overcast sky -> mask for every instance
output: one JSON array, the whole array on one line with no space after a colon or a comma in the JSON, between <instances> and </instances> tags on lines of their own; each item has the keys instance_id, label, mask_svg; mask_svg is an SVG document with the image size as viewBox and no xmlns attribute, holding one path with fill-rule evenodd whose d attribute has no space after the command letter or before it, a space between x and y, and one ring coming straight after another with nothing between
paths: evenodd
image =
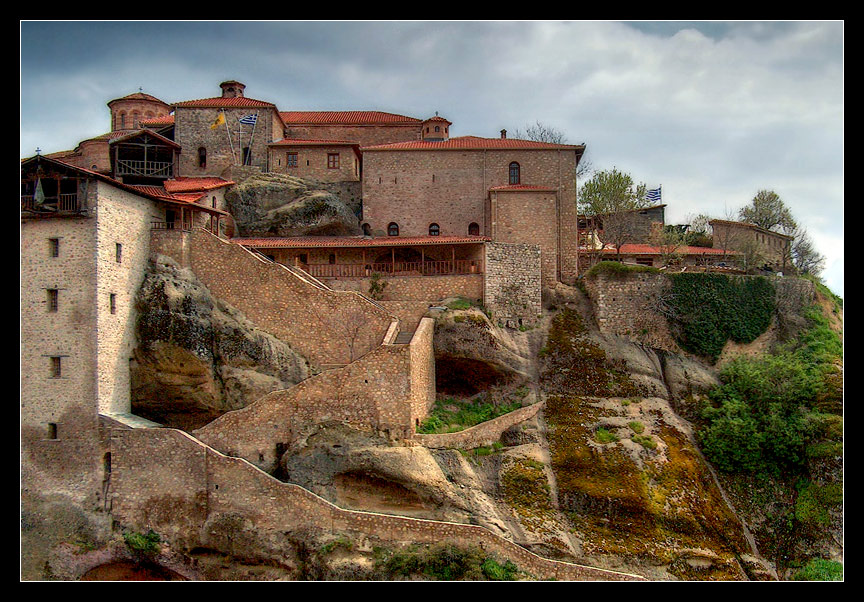
<instances>
[{"instance_id":1,"label":"overcast sky","mask_svg":"<svg viewBox=\"0 0 864 602\"><path fill-rule=\"evenodd\" d=\"M382 110L424 119L438 112L452 122L451 136L497 137L504 128L511 134L539 121L564 133L568 143L586 143L586 158L595 169L617 168L653 189L662 185L662 201L667 204L667 223L680 223L698 212L721 218L738 210L764 188L779 194L828 260L824 278L833 291L843 295L843 234L844 54L843 22L147 22L21 22L21 157L74 148L79 141L111 130L107 102L142 89L168 103L220 95L219 82L234 78L246 84L246 96L274 103L281 110Z\"/></svg>"}]
</instances>

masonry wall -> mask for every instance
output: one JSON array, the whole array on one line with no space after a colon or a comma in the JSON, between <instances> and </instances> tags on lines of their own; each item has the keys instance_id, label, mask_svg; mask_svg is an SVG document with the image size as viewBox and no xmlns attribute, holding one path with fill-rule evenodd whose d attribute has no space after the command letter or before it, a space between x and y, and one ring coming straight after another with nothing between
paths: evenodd
<instances>
[{"instance_id":1,"label":"masonry wall","mask_svg":"<svg viewBox=\"0 0 864 602\"><path fill-rule=\"evenodd\" d=\"M271 172L282 173L295 177L308 178L326 182L351 181L360 181L360 158L351 146L334 145L330 146L316 145L303 145L295 146L287 145L272 145L269 150L270 156L269 164ZM287 158L287 153L297 153L297 167L289 167ZM329 167L328 156L332 153L338 154L338 166L334 168Z\"/></svg>"},{"instance_id":2,"label":"masonry wall","mask_svg":"<svg viewBox=\"0 0 864 602\"><path fill-rule=\"evenodd\" d=\"M584 279L593 306L595 315L601 333L627 336L650 347L676 352L681 352L671 333L666 317L658 312L658 304L662 296L670 290L672 284L664 274L632 273L622 277L603 275ZM775 300L778 312L799 313L813 301L813 284L807 281L794 278L772 278L776 293ZM734 278L752 278L752 276L730 276Z\"/></svg>"},{"instance_id":3,"label":"masonry wall","mask_svg":"<svg viewBox=\"0 0 864 602\"><path fill-rule=\"evenodd\" d=\"M560 256L560 272L563 282L573 282L578 272L578 250L575 187L576 154L571 151L547 150L518 150L364 151L363 221L370 224L373 234L386 234L389 222L398 222L401 236L426 236L431 223L439 223L441 235L466 235L471 222L480 225L480 234L492 236L491 211L487 206L490 188L509 185L509 164L514 161L520 164L521 184L552 189L558 194L558 207L551 221L534 220L523 230L526 240L536 243L553 235L555 253Z\"/></svg>"},{"instance_id":4,"label":"masonry wall","mask_svg":"<svg viewBox=\"0 0 864 602\"><path fill-rule=\"evenodd\" d=\"M534 191L491 191L491 223L493 240L497 242L539 245L541 252L541 273L543 286L550 287L558 280L558 231L554 226L558 219L558 201L556 192Z\"/></svg>"},{"instance_id":5,"label":"masonry wall","mask_svg":"<svg viewBox=\"0 0 864 602\"><path fill-rule=\"evenodd\" d=\"M219 176L234 164L242 164L243 158L241 149L251 143L251 165L266 170L268 157L268 144L274 140L273 108L258 107L224 108L226 123L212 130L211 127L223 109L215 108L202 108L176 107L175 112L175 142L181 145L183 151L180 155L178 172L180 176L189 177L211 175ZM243 136L238 145L238 119L257 112L259 116L255 125L254 136L250 125L243 126ZM199 167L198 156L199 146L207 149L206 168ZM231 127L231 140L230 145L226 127ZM274 138L282 138L280 132ZM231 149L233 145L234 151L233 157Z\"/></svg>"},{"instance_id":6,"label":"masonry wall","mask_svg":"<svg viewBox=\"0 0 864 602\"><path fill-rule=\"evenodd\" d=\"M485 262L486 270L484 285L484 305L493 313L493 319L511 319L515 321L520 319L528 323L534 323L542 313L541 251L539 245L491 242L485 244L486 254Z\"/></svg>"},{"instance_id":7,"label":"masonry wall","mask_svg":"<svg viewBox=\"0 0 864 602\"><path fill-rule=\"evenodd\" d=\"M95 266L96 271L95 328L97 351L97 395L99 412L105 414L130 412L130 363L136 343L135 326L137 317L134 300L143 279L150 253L150 223L156 219L160 211L157 203L100 182L96 211L96 241ZM118 243L121 253L118 259Z\"/></svg>"},{"instance_id":8,"label":"masonry wall","mask_svg":"<svg viewBox=\"0 0 864 602\"><path fill-rule=\"evenodd\" d=\"M417 140L420 138L420 124L398 125L310 125L288 124L285 137L291 139L296 138L330 140L339 140L356 142L363 146L367 146Z\"/></svg>"},{"instance_id":9,"label":"masonry wall","mask_svg":"<svg viewBox=\"0 0 864 602\"><path fill-rule=\"evenodd\" d=\"M198 278L213 294L241 311L260 328L284 341L315 365L332 364L345 364L379 346L392 319L392 315L357 293L322 289L299 278L281 265L260 259L239 245L220 239L205 231L196 230L185 234L177 232L161 232L154 239L154 251L171 256L183 266L191 268ZM185 244L176 241L185 239Z\"/></svg>"},{"instance_id":10,"label":"masonry wall","mask_svg":"<svg viewBox=\"0 0 864 602\"><path fill-rule=\"evenodd\" d=\"M303 430L316 423L337 421L399 439L409 437L413 431L414 413L418 413L425 386L422 381L415 384L411 382L411 361L431 355L431 336L428 325L418 340L418 347L412 355L411 345L382 345L351 364L316 375L288 389L271 393L249 406L225 414L193 433L198 439L225 454L241 457L267 472L275 470L279 459L278 449L286 449ZM413 372L422 378L424 369L422 365ZM412 386L420 387L413 396ZM422 346L428 343L429 349L425 352Z\"/></svg>"},{"instance_id":11,"label":"masonry wall","mask_svg":"<svg viewBox=\"0 0 864 602\"><path fill-rule=\"evenodd\" d=\"M416 434L414 438L419 444L429 448L448 449L472 449L482 446L489 446L500 440L503 432L515 425L534 417L542 407L543 403L534 403L469 428L453 433L429 434Z\"/></svg>"}]
</instances>

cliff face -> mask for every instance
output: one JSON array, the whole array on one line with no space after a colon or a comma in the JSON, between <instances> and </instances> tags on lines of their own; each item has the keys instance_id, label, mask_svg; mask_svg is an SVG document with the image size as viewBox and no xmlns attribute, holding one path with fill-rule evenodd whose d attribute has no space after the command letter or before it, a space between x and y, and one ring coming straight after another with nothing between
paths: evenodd
<instances>
[{"instance_id":1,"label":"cliff face","mask_svg":"<svg viewBox=\"0 0 864 602\"><path fill-rule=\"evenodd\" d=\"M233 308L213 297L189 270L180 269L171 259L160 255L150 266L137 297L138 320L137 324L138 346L135 350L132 368L132 409L134 413L166 425L187 429L197 428L227 411L244 407L269 392L290 387L308 376L307 362L287 345L258 328Z\"/></svg>"}]
</instances>

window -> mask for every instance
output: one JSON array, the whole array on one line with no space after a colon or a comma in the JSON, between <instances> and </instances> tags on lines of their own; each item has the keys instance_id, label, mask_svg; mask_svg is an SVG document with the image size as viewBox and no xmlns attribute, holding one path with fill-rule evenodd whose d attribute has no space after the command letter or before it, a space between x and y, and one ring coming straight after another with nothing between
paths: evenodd
<instances>
[{"instance_id":1,"label":"window","mask_svg":"<svg viewBox=\"0 0 864 602\"><path fill-rule=\"evenodd\" d=\"M59 238L49 238L49 249L50 257L59 257Z\"/></svg>"},{"instance_id":2,"label":"window","mask_svg":"<svg viewBox=\"0 0 864 602\"><path fill-rule=\"evenodd\" d=\"M294 168L298 167L298 153L294 152L289 152L286 156L286 167L290 168Z\"/></svg>"},{"instance_id":3,"label":"window","mask_svg":"<svg viewBox=\"0 0 864 602\"><path fill-rule=\"evenodd\" d=\"M439 236L440 234L440 228L438 224L436 223L432 223L429 227L429 235L432 236Z\"/></svg>"},{"instance_id":4,"label":"window","mask_svg":"<svg viewBox=\"0 0 864 602\"><path fill-rule=\"evenodd\" d=\"M58 312L58 289L47 289L48 312Z\"/></svg>"},{"instance_id":5,"label":"window","mask_svg":"<svg viewBox=\"0 0 864 602\"><path fill-rule=\"evenodd\" d=\"M217 200L216 196L213 196L212 199L212 208L216 208L217 204Z\"/></svg>"},{"instance_id":6,"label":"window","mask_svg":"<svg viewBox=\"0 0 864 602\"><path fill-rule=\"evenodd\" d=\"M371 226L367 223L362 224L362 228L364 236L370 236L371 234Z\"/></svg>"},{"instance_id":7,"label":"window","mask_svg":"<svg viewBox=\"0 0 864 602\"><path fill-rule=\"evenodd\" d=\"M109 297L109 305L111 315L116 313L116 294L110 292Z\"/></svg>"},{"instance_id":8,"label":"window","mask_svg":"<svg viewBox=\"0 0 864 602\"><path fill-rule=\"evenodd\" d=\"M57 432L57 423L48 423L48 439L53 440L58 439Z\"/></svg>"},{"instance_id":9,"label":"window","mask_svg":"<svg viewBox=\"0 0 864 602\"><path fill-rule=\"evenodd\" d=\"M207 152L205 147L198 147L198 168L206 168L207 158Z\"/></svg>"},{"instance_id":10,"label":"window","mask_svg":"<svg viewBox=\"0 0 864 602\"><path fill-rule=\"evenodd\" d=\"M509 185L516 185L520 184L521 177L520 170L520 165L516 162L512 162L509 166Z\"/></svg>"},{"instance_id":11,"label":"window","mask_svg":"<svg viewBox=\"0 0 864 602\"><path fill-rule=\"evenodd\" d=\"M332 265L336 263L336 258L335 254L330 253L328 259L328 263Z\"/></svg>"},{"instance_id":12,"label":"window","mask_svg":"<svg viewBox=\"0 0 864 602\"><path fill-rule=\"evenodd\" d=\"M388 226L388 235L391 236L399 236L399 228L398 224L394 223L390 223Z\"/></svg>"},{"instance_id":13,"label":"window","mask_svg":"<svg viewBox=\"0 0 864 602\"><path fill-rule=\"evenodd\" d=\"M62 372L61 357L51 357L51 378L61 378Z\"/></svg>"},{"instance_id":14,"label":"window","mask_svg":"<svg viewBox=\"0 0 864 602\"><path fill-rule=\"evenodd\" d=\"M244 147L243 150L243 165L251 165L251 151L249 147Z\"/></svg>"},{"instance_id":15,"label":"window","mask_svg":"<svg viewBox=\"0 0 864 602\"><path fill-rule=\"evenodd\" d=\"M115 259L117 263L122 263L122 244L120 243L116 243L115 246Z\"/></svg>"},{"instance_id":16,"label":"window","mask_svg":"<svg viewBox=\"0 0 864 602\"><path fill-rule=\"evenodd\" d=\"M434 131L436 132L440 132L440 126L435 126Z\"/></svg>"},{"instance_id":17,"label":"window","mask_svg":"<svg viewBox=\"0 0 864 602\"><path fill-rule=\"evenodd\" d=\"M471 222L468 227L468 234L474 236L479 235L479 225L476 223Z\"/></svg>"},{"instance_id":18,"label":"window","mask_svg":"<svg viewBox=\"0 0 864 602\"><path fill-rule=\"evenodd\" d=\"M327 158L327 167L330 169L339 169L339 153L328 153Z\"/></svg>"}]
</instances>

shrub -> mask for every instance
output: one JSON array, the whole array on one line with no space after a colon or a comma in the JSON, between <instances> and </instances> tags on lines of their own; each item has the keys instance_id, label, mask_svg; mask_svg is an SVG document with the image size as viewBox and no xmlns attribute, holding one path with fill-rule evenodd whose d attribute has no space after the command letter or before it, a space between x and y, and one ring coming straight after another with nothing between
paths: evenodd
<instances>
[{"instance_id":1,"label":"shrub","mask_svg":"<svg viewBox=\"0 0 864 602\"><path fill-rule=\"evenodd\" d=\"M150 529L145 535L137 532L128 532L123 535L126 545L135 552L151 555L160 553L160 548L159 543L161 539L159 535Z\"/></svg>"},{"instance_id":2,"label":"shrub","mask_svg":"<svg viewBox=\"0 0 864 602\"><path fill-rule=\"evenodd\" d=\"M793 576L793 580L798 581L839 581L843 580L843 565L838 562L820 558L813 558Z\"/></svg>"},{"instance_id":3,"label":"shrub","mask_svg":"<svg viewBox=\"0 0 864 602\"><path fill-rule=\"evenodd\" d=\"M649 435L641 435L637 434L632 436L632 440L637 443L648 449L653 450L657 448L657 444L655 440Z\"/></svg>"},{"instance_id":4,"label":"shrub","mask_svg":"<svg viewBox=\"0 0 864 602\"><path fill-rule=\"evenodd\" d=\"M641 422L635 421L633 421L628 423L628 425L635 433L639 434L643 433L645 427L644 426Z\"/></svg>"},{"instance_id":5,"label":"shrub","mask_svg":"<svg viewBox=\"0 0 864 602\"><path fill-rule=\"evenodd\" d=\"M605 428L601 427L595 431L596 438L599 443L604 444L618 441L618 437L613 433Z\"/></svg>"},{"instance_id":6,"label":"shrub","mask_svg":"<svg viewBox=\"0 0 864 602\"><path fill-rule=\"evenodd\" d=\"M418 433L427 434L449 432L457 432L505 414L522 407L521 401L508 401L501 403L486 402L482 397L472 401L458 401L452 398L438 399L429 415L417 429Z\"/></svg>"}]
</instances>

